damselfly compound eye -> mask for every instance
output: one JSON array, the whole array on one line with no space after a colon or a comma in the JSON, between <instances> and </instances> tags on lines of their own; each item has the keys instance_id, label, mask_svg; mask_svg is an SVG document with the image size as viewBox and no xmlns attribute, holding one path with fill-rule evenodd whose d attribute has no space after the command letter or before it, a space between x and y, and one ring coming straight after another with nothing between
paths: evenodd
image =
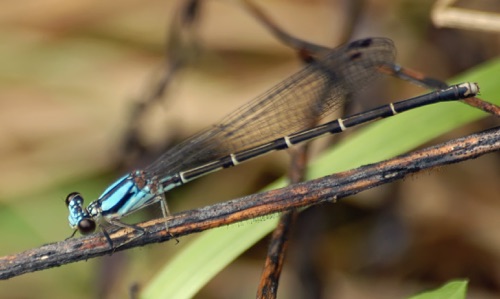
<instances>
[{"instance_id":1,"label":"damselfly compound eye","mask_svg":"<svg viewBox=\"0 0 500 299\"><path fill-rule=\"evenodd\" d=\"M83 235L86 235L91 233L95 231L96 227L96 222L90 219L82 219L78 224L78 228L79 232Z\"/></svg>"},{"instance_id":2,"label":"damselfly compound eye","mask_svg":"<svg viewBox=\"0 0 500 299\"><path fill-rule=\"evenodd\" d=\"M67 196L65 200L66 206L69 206L72 202L76 201L80 202L80 205L83 204L83 198L80 193L76 192L72 192Z\"/></svg>"}]
</instances>

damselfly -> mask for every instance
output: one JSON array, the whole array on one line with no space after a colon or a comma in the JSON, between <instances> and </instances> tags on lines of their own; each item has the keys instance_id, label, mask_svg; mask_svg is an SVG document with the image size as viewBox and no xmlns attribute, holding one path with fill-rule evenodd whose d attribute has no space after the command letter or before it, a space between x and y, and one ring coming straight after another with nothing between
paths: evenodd
<instances>
[{"instance_id":1,"label":"damselfly","mask_svg":"<svg viewBox=\"0 0 500 299\"><path fill-rule=\"evenodd\" d=\"M384 38L366 38L338 47L319 59L310 61L305 68L280 83L259 97L230 114L216 125L192 137L169 150L148 167L126 174L105 190L101 196L84 208L82 196L78 193L71 193L66 199L69 211L69 223L72 228L86 234L93 232L99 220L120 227L129 227L144 233L143 229L137 226L120 222L121 218L147 206L159 202L165 219L169 213L164 193L176 187L212 172L233 166L271 151L286 149L296 144L311 140L321 135L339 133L351 127L433 103L456 100L475 96L480 88L474 83L464 83L402 101L378 107L364 112L316 126L317 121L338 108L362 88L370 84L384 73L383 70L394 66L395 48L391 40ZM111 239L103 229L110 244Z\"/></svg>"}]
</instances>

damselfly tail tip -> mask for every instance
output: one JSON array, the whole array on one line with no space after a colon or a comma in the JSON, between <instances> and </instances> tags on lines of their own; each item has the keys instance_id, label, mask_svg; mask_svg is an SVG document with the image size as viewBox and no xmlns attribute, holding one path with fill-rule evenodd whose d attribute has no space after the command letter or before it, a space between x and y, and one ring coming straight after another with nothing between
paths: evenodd
<instances>
[{"instance_id":1,"label":"damselfly tail tip","mask_svg":"<svg viewBox=\"0 0 500 299\"><path fill-rule=\"evenodd\" d=\"M466 97L473 97L479 94L480 90L479 85L476 83L470 82L466 82L461 84L458 86L462 86L467 89L467 93L466 91L463 95Z\"/></svg>"},{"instance_id":2,"label":"damselfly tail tip","mask_svg":"<svg viewBox=\"0 0 500 299\"><path fill-rule=\"evenodd\" d=\"M474 82L475 83L470 83L471 85L471 94L472 92L475 96L476 95L480 93L480 88L478 84Z\"/></svg>"}]
</instances>

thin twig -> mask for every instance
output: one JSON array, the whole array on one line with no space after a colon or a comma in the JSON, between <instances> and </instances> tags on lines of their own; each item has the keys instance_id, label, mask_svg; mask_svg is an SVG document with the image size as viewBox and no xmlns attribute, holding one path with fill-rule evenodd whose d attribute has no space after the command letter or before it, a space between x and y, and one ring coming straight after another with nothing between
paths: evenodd
<instances>
[{"instance_id":1,"label":"thin twig","mask_svg":"<svg viewBox=\"0 0 500 299\"><path fill-rule=\"evenodd\" d=\"M152 243L163 242L178 237L237 222L270 214L326 202L335 202L340 199L380 185L400 179L410 174L434 167L458 162L475 158L484 154L500 150L500 126L483 132L452 140L448 142L406 154L378 163L368 165L355 169L279 189L261 193L201 208L178 213L168 220L169 232L165 231L164 219L158 219L139 224L147 233L119 248L112 250L102 234L96 234L49 244L20 253L0 258L0 279L6 279L26 273L42 270L123 250ZM121 229L111 233L111 237L120 243L126 239L134 238L136 233L128 229Z\"/></svg>"},{"instance_id":2,"label":"thin twig","mask_svg":"<svg viewBox=\"0 0 500 299\"><path fill-rule=\"evenodd\" d=\"M165 59L161 68L144 93L131 109L128 124L124 138L123 161L127 161L132 157L138 157L143 156L148 150L141 141L140 124L144 119L149 108L152 104L160 102L164 99L168 89L180 71L193 62L199 55L199 42L197 32L201 9L201 1L197 0L184 1L170 24L170 30L168 30L166 40Z\"/></svg>"}]
</instances>

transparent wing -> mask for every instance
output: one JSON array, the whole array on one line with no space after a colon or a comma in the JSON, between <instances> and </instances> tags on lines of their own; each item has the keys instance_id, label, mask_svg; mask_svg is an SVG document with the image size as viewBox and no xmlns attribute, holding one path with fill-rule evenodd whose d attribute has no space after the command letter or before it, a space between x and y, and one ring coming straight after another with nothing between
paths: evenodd
<instances>
[{"instance_id":1,"label":"transparent wing","mask_svg":"<svg viewBox=\"0 0 500 299\"><path fill-rule=\"evenodd\" d=\"M319 60L310 64L299 72L286 79L262 95L225 117L222 121L210 128L195 135L169 150L144 170L151 176L165 177L184 170L193 168L236 152L250 148L299 131L313 127L321 118L339 108L346 100L380 76L379 68L385 65L394 63L396 49L390 39L379 38L370 38L352 42L334 49Z\"/></svg>"}]
</instances>

